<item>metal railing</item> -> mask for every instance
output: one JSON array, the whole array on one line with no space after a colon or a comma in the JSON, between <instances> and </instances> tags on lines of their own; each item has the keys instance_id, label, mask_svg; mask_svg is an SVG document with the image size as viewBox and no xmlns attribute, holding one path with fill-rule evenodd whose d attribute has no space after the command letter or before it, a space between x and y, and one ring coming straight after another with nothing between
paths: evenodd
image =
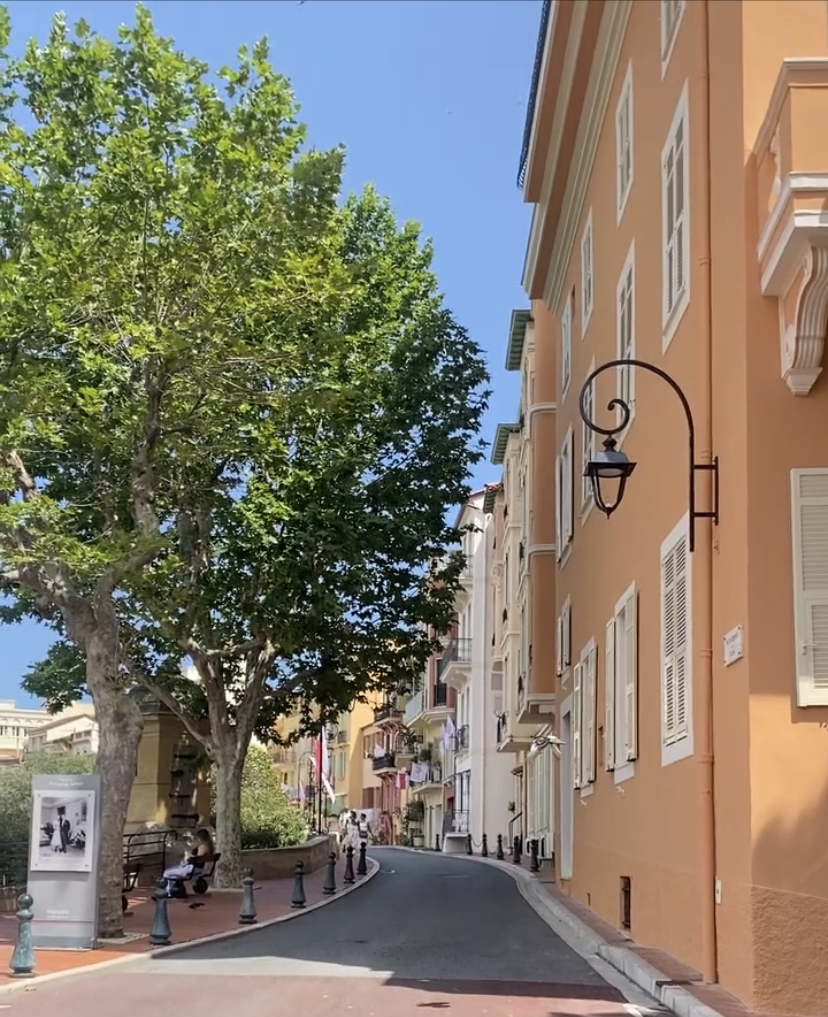
<instances>
[{"instance_id":1,"label":"metal railing","mask_svg":"<svg viewBox=\"0 0 828 1017\"><path fill-rule=\"evenodd\" d=\"M442 768L436 764L427 767L426 771L426 775L423 780L417 781L411 781L411 787L416 789L425 785L437 783L441 783L443 779L443 775Z\"/></svg>"},{"instance_id":2,"label":"metal railing","mask_svg":"<svg viewBox=\"0 0 828 1017\"><path fill-rule=\"evenodd\" d=\"M279 746L275 746L270 749L270 753L271 762L278 765L295 765L297 761L298 755L297 750L294 748Z\"/></svg>"},{"instance_id":3,"label":"metal railing","mask_svg":"<svg viewBox=\"0 0 828 1017\"><path fill-rule=\"evenodd\" d=\"M374 710L374 723L380 723L386 720L401 717L401 711L397 709L396 703L386 703Z\"/></svg>"},{"instance_id":4,"label":"metal railing","mask_svg":"<svg viewBox=\"0 0 828 1017\"><path fill-rule=\"evenodd\" d=\"M468 810L462 810L458 811L452 810L445 814L443 825L443 835L453 833L468 834L470 828L469 823L470 814Z\"/></svg>"},{"instance_id":5,"label":"metal railing","mask_svg":"<svg viewBox=\"0 0 828 1017\"><path fill-rule=\"evenodd\" d=\"M393 753L385 753L381 756L376 756L372 758L372 771L375 772L386 769L395 768L395 757Z\"/></svg>"},{"instance_id":6,"label":"metal railing","mask_svg":"<svg viewBox=\"0 0 828 1017\"><path fill-rule=\"evenodd\" d=\"M469 725L462 725L456 732L454 738L454 748L455 752L460 752L468 750L469 746Z\"/></svg>"},{"instance_id":7,"label":"metal railing","mask_svg":"<svg viewBox=\"0 0 828 1017\"><path fill-rule=\"evenodd\" d=\"M453 636L447 643L442 656L437 664L437 677L439 682L443 674L450 664L455 662L468 663L471 661L472 641L470 637L459 637Z\"/></svg>"}]
</instances>

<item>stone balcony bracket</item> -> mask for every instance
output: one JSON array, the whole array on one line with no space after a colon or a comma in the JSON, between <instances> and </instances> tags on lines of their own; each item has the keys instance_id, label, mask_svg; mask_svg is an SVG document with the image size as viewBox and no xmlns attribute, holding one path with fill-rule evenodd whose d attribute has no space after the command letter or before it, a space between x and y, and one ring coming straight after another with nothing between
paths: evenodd
<instances>
[{"instance_id":1,"label":"stone balcony bracket","mask_svg":"<svg viewBox=\"0 0 828 1017\"><path fill-rule=\"evenodd\" d=\"M821 373L828 318L828 136L820 127L828 117L828 59L785 59L754 147L757 184L759 235L757 251L761 275L761 290L764 296L777 298L781 377L794 395L808 395Z\"/></svg>"}]
</instances>

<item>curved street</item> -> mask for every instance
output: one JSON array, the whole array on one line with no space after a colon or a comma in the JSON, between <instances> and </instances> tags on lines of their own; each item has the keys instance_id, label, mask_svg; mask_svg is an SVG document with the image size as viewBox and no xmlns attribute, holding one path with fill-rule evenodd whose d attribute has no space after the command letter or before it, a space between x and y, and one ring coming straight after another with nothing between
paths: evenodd
<instances>
[{"instance_id":1,"label":"curved street","mask_svg":"<svg viewBox=\"0 0 828 1017\"><path fill-rule=\"evenodd\" d=\"M182 1012L222 1014L245 1017L276 1013L315 1017L351 1013L366 1017L399 1017L427 1009L451 1010L451 1017L617 1017L648 1008L648 1001L619 975L604 971L612 986L553 932L523 899L511 877L493 866L439 855L377 849L372 855L381 862L381 872L364 888L303 917L225 940L188 948L163 958L142 960L21 989L0 997L0 1007L15 1017L41 1017L58 1009L63 1017L120 1017L127 1012L164 1015Z\"/></svg>"}]
</instances>

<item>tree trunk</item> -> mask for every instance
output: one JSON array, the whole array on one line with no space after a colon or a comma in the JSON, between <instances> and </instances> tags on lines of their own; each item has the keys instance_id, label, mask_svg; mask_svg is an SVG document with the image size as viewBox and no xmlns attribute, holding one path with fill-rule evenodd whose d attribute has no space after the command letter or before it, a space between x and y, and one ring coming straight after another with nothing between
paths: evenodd
<instances>
[{"instance_id":1,"label":"tree trunk","mask_svg":"<svg viewBox=\"0 0 828 1017\"><path fill-rule=\"evenodd\" d=\"M97 771L101 774L102 788L100 811L99 934L102 938L118 937L123 934L122 895L123 865L123 835L131 792L136 772L143 721L139 706L127 696L118 682L118 641L116 633L103 631L89 634L86 640L86 670L87 684L94 703L99 730L99 748L97 758Z\"/></svg>"},{"instance_id":2,"label":"tree trunk","mask_svg":"<svg viewBox=\"0 0 828 1017\"><path fill-rule=\"evenodd\" d=\"M213 880L216 887L224 889L240 887L243 874L241 858L241 786L244 755L239 761L237 752L217 753L219 757L215 762L214 777L216 784L216 850L222 854Z\"/></svg>"}]
</instances>

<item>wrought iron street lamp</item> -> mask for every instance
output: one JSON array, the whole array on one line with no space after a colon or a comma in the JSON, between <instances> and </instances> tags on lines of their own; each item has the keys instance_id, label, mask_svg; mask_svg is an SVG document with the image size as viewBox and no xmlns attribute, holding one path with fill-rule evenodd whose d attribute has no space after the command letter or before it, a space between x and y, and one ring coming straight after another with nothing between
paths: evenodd
<instances>
[{"instance_id":1,"label":"wrought iron street lamp","mask_svg":"<svg viewBox=\"0 0 828 1017\"><path fill-rule=\"evenodd\" d=\"M665 381L678 397L684 411L688 429L689 464L688 468L690 529L689 536L689 551L693 553L695 545L695 520L705 518L712 519L716 525L719 520L719 487L718 458L714 456L709 464L696 462L694 421L688 400L679 385L665 371L650 363L634 359L616 359L603 364L590 373L582 388L579 399L580 414L586 426L593 432L604 436L603 448L591 457L584 470L584 476L590 480L596 505L609 518L622 501L627 481L637 466L618 446L614 436L624 431L631 418L630 406L623 398L615 397L606 405L609 411L619 410L620 419L615 427L607 428L600 426L589 417L588 404L592 404L591 391L596 378L608 370L622 368L640 368L653 374ZM695 483L697 471L712 473L712 511L697 511ZM601 485L605 483L618 483L615 498L609 500Z\"/></svg>"}]
</instances>

